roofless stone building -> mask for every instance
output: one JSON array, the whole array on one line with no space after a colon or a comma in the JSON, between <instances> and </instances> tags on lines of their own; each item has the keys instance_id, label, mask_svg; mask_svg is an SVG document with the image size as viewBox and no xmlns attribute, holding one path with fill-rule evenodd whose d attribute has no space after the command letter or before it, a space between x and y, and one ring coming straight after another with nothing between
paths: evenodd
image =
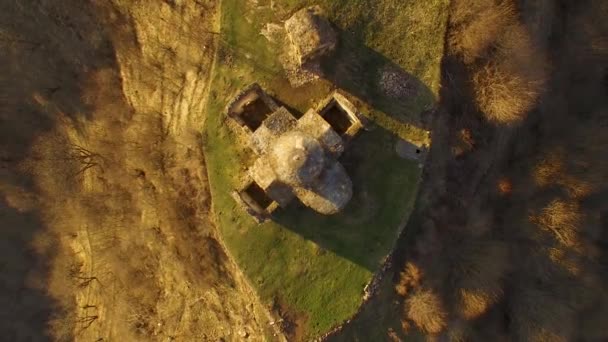
<instances>
[{"instance_id":1,"label":"roofless stone building","mask_svg":"<svg viewBox=\"0 0 608 342\"><path fill-rule=\"evenodd\" d=\"M257 155L257 159L248 170L243 188L234 192L233 197L259 222L269 219L273 211L280 207L285 207L297 197L304 205L322 214L329 215L337 213L343 209L352 197L352 182L344 168L337 159L344 151L347 144L362 128L362 124L357 115L356 108L343 96L337 93L332 94L317 110L311 109L298 119L284 107L280 107L257 84L253 84L238 95L227 108L227 115L238 123L248 136L250 146Z\"/></svg>"}]
</instances>

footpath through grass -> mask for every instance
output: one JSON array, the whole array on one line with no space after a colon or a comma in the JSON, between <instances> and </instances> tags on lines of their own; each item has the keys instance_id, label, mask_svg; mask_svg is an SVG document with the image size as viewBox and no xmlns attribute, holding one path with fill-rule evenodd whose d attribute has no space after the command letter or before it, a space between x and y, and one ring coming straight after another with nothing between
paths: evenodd
<instances>
[{"instance_id":1,"label":"footpath through grass","mask_svg":"<svg viewBox=\"0 0 608 342\"><path fill-rule=\"evenodd\" d=\"M416 126L420 113L434 104L438 88L448 0L392 0L306 1L286 0L264 1L223 0L222 5L222 27L218 63L211 90L206 123L205 146L215 215L225 244L264 302L281 312L295 322L294 333L296 338L309 339L319 335L337 325L354 314L361 303L364 287L393 245L400 225L413 207L420 171L416 163L401 159L395 154L394 145L399 137L417 141L427 141L426 132ZM237 135L225 122L224 107L240 89L253 82L257 82L278 99L295 110L303 112L327 96L335 88L343 89L365 103L363 111L375 124L375 129L358 136L341 159L353 181L354 197L343 213L330 217L322 216L296 204L277 213L275 221L258 226L234 201L230 195L253 160L252 151L236 145ZM340 45L335 57L323 64L328 78L296 89L291 88L284 76L278 57L280 53L278 44L270 42L260 34L267 23L281 23L296 9L313 4L321 5L340 32ZM406 101L393 101L384 97L378 87L380 72L388 67L397 68L410 74L416 90Z\"/></svg>"}]
</instances>

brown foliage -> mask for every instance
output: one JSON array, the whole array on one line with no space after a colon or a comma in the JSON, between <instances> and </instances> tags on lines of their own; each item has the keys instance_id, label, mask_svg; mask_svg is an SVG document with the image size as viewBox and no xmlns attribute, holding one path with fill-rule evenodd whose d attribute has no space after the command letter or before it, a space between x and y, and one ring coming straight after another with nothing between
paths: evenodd
<instances>
[{"instance_id":1,"label":"brown foliage","mask_svg":"<svg viewBox=\"0 0 608 342\"><path fill-rule=\"evenodd\" d=\"M560 152L555 152L546 154L542 160L538 164L535 168L533 176L537 184L542 187L549 185L557 179L563 172L563 163L562 159L563 157Z\"/></svg>"},{"instance_id":2,"label":"brown foliage","mask_svg":"<svg viewBox=\"0 0 608 342\"><path fill-rule=\"evenodd\" d=\"M454 141L452 144L452 153L455 157L459 157L473 150L475 146L475 139L474 139L470 129L466 128L460 130L454 137Z\"/></svg>"},{"instance_id":3,"label":"brown foliage","mask_svg":"<svg viewBox=\"0 0 608 342\"><path fill-rule=\"evenodd\" d=\"M497 186L498 190L501 195L509 195L512 193L513 189L513 185L510 179L506 177L504 177L498 180Z\"/></svg>"},{"instance_id":4,"label":"brown foliage","mask_svg":"<svg viewBox=\"0 0 608 342\"><path fill-rule=\"evenodd\" d=\"M422 277L422 273L418 266L412 262L408 262L403 270L400 274L400 280L395 289L398 294L402 296L406 296L408 294L409 290L418 287L420 283Z\"/></svg>"},{"instance_id":5,"label":"brown foliage","mask_svg":"<svg viewBox=\"0 0 608 342\"><path fill-rule=\"evenodd\" d=\"M405 302L405 306L404 308L406 317L413 321L419 328L426 332L433 334L439 333L447 326L447 312L446 312L439 296L430 290L421 288L412 293L412 294Z\"/></svg>"},{"instance_id":6,"label":"brown foliage","mask_svg":"<svg viewBox=\"0 0 608 342\"><path fill-rule=\"evenodd\" d=\"M451 53L461 58L463 62L471 67L474 99L479 108L490 122L507 124L521 121L528 110L532 108L543 88L546 68L543 55L534 45L529 33L518 20L513 2L505 1L479 0L475 1L457 1L453 2L450 20L450 32L448 38L448 48Z\"/></svg>"},{"instance_id":7,"label":"brown foliage","mask_svg":"<svg viewBox=\"0 0 608 342\"><path fill-rule=\"evenodd\" d=\"M476 59L484 56L495 42L498 36L501 35L507 26L516 20L516 15L513 4L507 1L495 6L494 1L485 0L469 1L463 1L461 0L452 2L452 10L450 20L450 32L448 38L448 44L451 52L462 57L465 63L471 63Z\"/></svg>"},{"instance_id":8,"label":"brown foliage","mask_svg":"<svg viewBox=\"0 0 608 342\"><path fill-rule=\"evenodd\" d=\"M579 235L580 226L582 218L579 207L576 203L559 200L554 200L545 207L540 214L532 217L531 221L537 224L539 228L552 234L559 243L568 248L580 249L581 243Z\"/></svg>"},{"instance_id":9,"label":"brown foliage","mask_svg":"<svg viewBox=\"0 0 608 342\"><path fill-rule=\"evenodd\" d=\"M530 37L523 26L519 24L513 24L507 28L497 43L497 52L474 72L472 79L475 101L479 108L490 122L507 124L521 121L533 106L544 87L546 67L544 63L544 57L533 45Z\"/></svg>"},{"instance_id":10,"label":"brown foliage","mask_svg":"<svg viewBox=\"0 0 608 342\"><path fill-rule=\"evenodd\" d=\"M457 94L454 103L446 100L450 133L440 142L454 149L430 155L442 171L428 176L435 182L445 182L448 190L440 195L430 194L421 222L433 221L432 227L425 227L416 242L417 251L428 249L428 237L434 229L438 248L426 253L418 266L425 277L413 290L408 269L402 273L399 291L410 296L405 303L404 319L438 340L497 340L489 335L502 336L506 340L537 341L606 340L606 278L602 271L606 257L606 188L608 171L606 123L606 46L608 5L600 0L592 0L560 6L548 0L518 5L522 13L514 14L508 0L453 0L447 46L451 57L446 64L446 88ZM425 327L431 312L438 307L442 309L444 326ZM486 119L468 123L465 119L472 115L468 101L475 104ZM545 89L546 76L545 53L551 55L551 85ZM469 145L460 122L467 122L477 141ZM484 175L480 181L469 181L476 172ZM538 25L525 21L540 17L544 21ZM542 103L532 111L542 93ZM517 129L505 126L521 122ZM478 166L489 160L490 166ZM471 98L459 100L460 95Z\"/></svg>"}]
</instances>

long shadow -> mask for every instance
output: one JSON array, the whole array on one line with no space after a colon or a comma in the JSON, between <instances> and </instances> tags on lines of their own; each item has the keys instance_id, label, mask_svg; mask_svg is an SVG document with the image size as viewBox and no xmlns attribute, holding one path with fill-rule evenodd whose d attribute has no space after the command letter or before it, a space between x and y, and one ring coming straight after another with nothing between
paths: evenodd
<instances>
[{"instance_id":1,"label":"long shadow","mask_svg":"<svg viewBox=\"0 0 608 342\"><path fill-rule=\"evenodd\" d=\"M412 206L416 195L415 191L420 173L418 166L419 160L414 159L408 160L400 158L394 149L399 138L395 132L384 126L373 122L371 114L370 130L362 132L350 143L340 161L345 167L353 182L353 197L343 212L330 216L321 215L297 202L275 214L274 220L281 225L314 242L323 249L330 251L372 271L376 271L384 258L394 245L398 231ZM337 88L362 102L366 108L382 112L399 124L421 127L424 123L420 115L421 101L434 102L434 96L425 84L382 54L366 46L353 34L342 31L340 35L340 42L336 53L322 60L323 77Z\"/></svg>"},{"instance_id":2,"label":"long shadow","mask_svg":"<svg viewBox=\"0 0 608 342\"><path fill-rule=\"evenodd\" d=\"M371 132L364 132L354 140L340 160L353 182L353 197L342 212L331 216L321 215L295 200L288 208L281 209L275 214L273 219L282 226L317 244L321 248L336 254L372 271L377 270L383 258L393 245L398 229L408 211L415 196L415 187L419 176L417 162L404 160L393 154L396 137L385 130L379 129ZM369 162L372 155L375 162Z\"/></svg>"},{"instance_id":3,"label":"long shadow","mask_svg":"<svg viewBox=\"0 0 608 342\"><path fill-rule=\"evenodd\" d=\"M35 1L5 1L0 4L0 49L0 56L0 205L0 334L5 341L51 341L50 319L61 318L65 303L60 303L48 294L51 264L54 260L57 241L46 222L41 208L45 203L36 201L45 199L41 193L38 176L29 168L21 166L23 161L43 160L51 157L46 155L33 155L32 146L42 135L53 130L58 120L67 120L71 126L78 128L89 117L93 110L82 98L83 84L91 71L116 66L112 45L103 35L103 29L89 3L69 0L60 2L42 3ZM66 340L73 340L71 327L59 332L56 326L54 337ZM50 247L43 250L34 247L34 240L49 240ZM16 192L34 200L31 205L23 205L15 194ZM68 149L66 145L56 149Z\"/></svg>"},{"instance_id":4,"label":"long shadow","mask_svg":"<svg viewBox=\"0 0 608 342\"><path fill-rule=\"evenodd\" d=\"M430 114L424 111L429 104L434 104L436 100L434 94L423 82L386 56L365 45L356 32L339 30L339 42L335 53L323 59L321 63L324 78L334 84L337 88L342 89L366 103L374 109L382 112L401 123L424 127L429 124Z\"/></svg>"},{"instance_id":5,"label":"long shadow","mask_svg":"<svg viewBox=\"0 0 608 342\"><path fill-rule=\"evenodd\" d=\"M480 334L475 336L479 340L490 340L497 335L485 336L487 332L496 333L500 327L503 337L516 331L511 301L524 291L536 291L545 295L532 297L543 306L550 307L556 303L570 306L571 298L559 292L586 277L585 272L605 275L608 211L605 203L599 203L606 194L605 186L596 186L591 193L578 201L582 209L594 213L594 217L583 224L603 232L596 239L604 258L598 265L586 264L575 278L565 266L552 260L543 250L557 242L552 234L520 223L529 222L531 213L540 211L550 200L567 195L555 189L549 191L537 185L533 176L543 147L547 152L547 145L565 149L571 153L568 159L581 155L584 150L575 150L567 140L577 126L568 124L567 115L579 115L579 121L590 120L600 124L599 111L590 111L584 115L569 113L573 110L587 107L606 108L605 96L589 96L588 89L601 92L600 79L588 78L587 82L599 82L585 88L584 96L577 95L581 84L571 82L574 73L581 80L581 70L594 70L591 65L582 66L577 53L564 53L561 46L554 46L551 51L560 63L553 68L551 90L541 97L540 104L555 103L557 99L565 99L560 108L545 106L533 110L519 128L511 147L505 150L504 156L493 149L500 132L507 128L480 122L481 113L475 112L467 82L470 77L465 66L455 57L445 58L441 104L444 117L449 115L444 136L434 139L435 145L449 145L450 134L460 131L463 126L475 132L478 145L470 157L458 158L439 150L430 155L448 166L426 174L427 193L436 192L437 180L448 180L440 185L449 189L443 193L438 192L422 203L407 228L408 233L401 236L397 257L393 265L396 279L407 259L423 266L423 273L432 274L440 269L427 261L449 258L441 251L420 255L414 244L423 240L423 222L432 220L441 230L441 239L458 234L468 234L453 228L447 231L446 226L463 226L468 223L459 219L468 207L462 205L472 203L471 189L479 187L480 181L472 178L470 170L476 171L482 158L496 159L496 169L486 172L489 176L481 181L486 188L494 187L499 176L508 175L513 181L514 194L506 197L491 192L479 194L485 202L484 209L497 219L491 223L493 232L489 236L509 243L515 260L514 271L507 276L504 299L485 314L473 321L470 330ZM366 340L367 332L359 326L366 324L377 329L379 320L376 314L378 309L388 310L391 306L379 301L369 310L346 326L342 334L334 337L332 341ZM553 35L560 43L572 41L566 32L558 30ZM440 282L451 289L436 290L437 293L452 293L453 285L447 276ZM531 324L540 324L545 332L552 333L560 324L543 326L543 319ZM588 310L581 317L589 318L594 310ZM452 298L445 296L442 300L448 304ZM560 18L554 24L571 21ZM573 13L570 9L562 14ZM429 278L441 276L436 273ZM473 239L469 234L465 239Z\"/></svg>"},{"instance_id":6,"label":"long shadow","mask_svg":"<svg viewBox=\"0 0 608 342\"><path fill-rule=\"evenodd\" d=\"M50 340L50 336L47 335L48 323L51 318L58 314L61 308L55 300L48 296L44 288L47 279L51 261L54 257L54 253L46 253L42 258L31 246L33 238L37 236L46 228L38 210L23 212L13 207L3 198L0 202L0 221L2 226L1 233L0 246L2 257L0 263L0 290L2 294L0 298L0 304L2 308L0 312L0 330L7 341L19 341L30 340L35 341Z\"/></svg>"}]
</instances>

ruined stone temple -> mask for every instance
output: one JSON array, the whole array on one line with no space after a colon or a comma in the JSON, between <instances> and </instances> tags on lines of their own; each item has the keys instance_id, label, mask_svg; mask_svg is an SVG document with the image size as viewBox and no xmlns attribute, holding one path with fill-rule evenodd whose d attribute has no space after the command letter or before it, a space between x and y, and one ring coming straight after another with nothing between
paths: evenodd
<instances>
[{"instance_id":1,"label":"ruined stone temple","mask_svg":"<svg viewBox=\"0 0 608 342\"><path fill-rule=\"evenodd\" d=\"M273 211L280 207L285 207L296 198L302 203L319 213L329 215L337 213L343 209L352 197L352 181L337 159L344 151L348 143L362 128L362 124L352 103L339 93L332 94L319 106L318 110L311 109L298 119L285 107L281 107L255 83L240 93L228 106L227 115L236 122L247 136L248 143L257 156L255 162L249 167L241 188L233 193L233 197L259 222L269 219Z\"/></svg>"},{"instance_id":2,"label":"ruined stone temple","mask_svg":"<svg viewBox=\"0 0 608 342\"><path fill-rule=\"evenodd\" d=\"M305 8L297 12L289 19L285 23L285 28L298 62L302 66L335 49L337 41L337 35L330 23L322 14L322 10L318 5L313 7Z\"/></svg>"}]
</instances>

